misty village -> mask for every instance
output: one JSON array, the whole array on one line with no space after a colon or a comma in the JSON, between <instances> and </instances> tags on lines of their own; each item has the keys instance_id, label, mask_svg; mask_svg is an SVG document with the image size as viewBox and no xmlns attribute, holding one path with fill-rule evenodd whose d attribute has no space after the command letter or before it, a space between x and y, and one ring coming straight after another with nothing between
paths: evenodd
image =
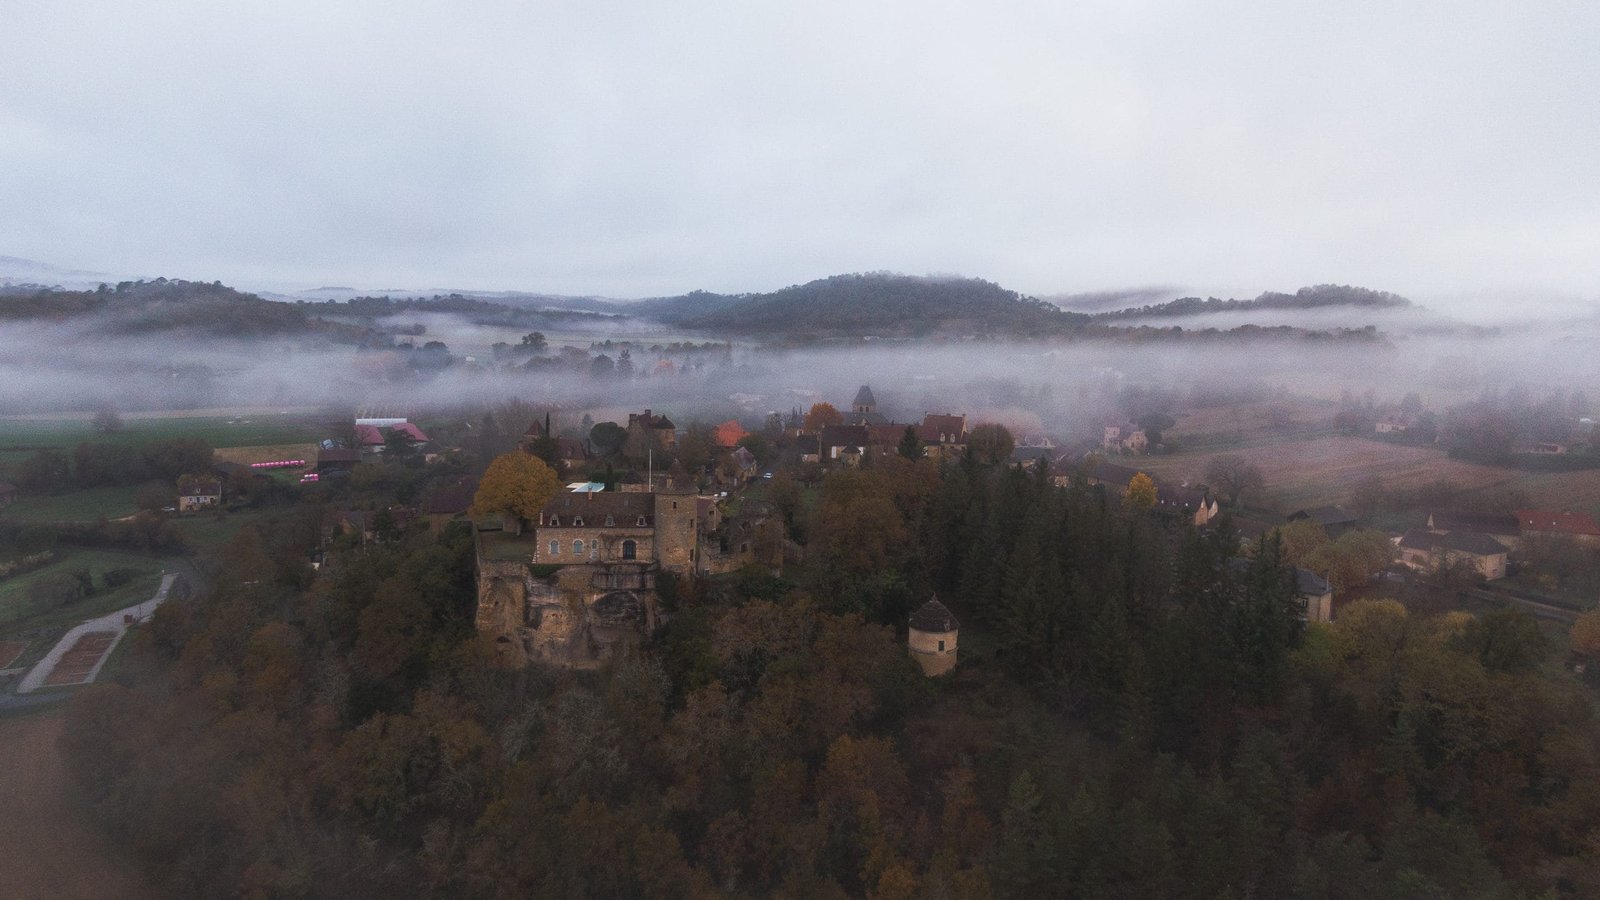
<instances>
[{"instance_id":1,"label":"misty village","mask_svg":"<svg viewBox=\"0 0 1600 900\"><path fill-rule=\"evenodd\" d=\"M1600 897L1600 348L1600 3L1465 0L1452 4L995 3L719 4L19 3L0 8L0 735L0 900L402 900L1592 900Z\"/></svg>"}]
</instances>

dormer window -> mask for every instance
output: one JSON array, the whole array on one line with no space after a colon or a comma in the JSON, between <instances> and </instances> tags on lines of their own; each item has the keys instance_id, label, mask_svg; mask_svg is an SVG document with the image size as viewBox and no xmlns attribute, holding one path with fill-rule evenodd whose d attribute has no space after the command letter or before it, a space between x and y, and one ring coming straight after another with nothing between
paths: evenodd
<instances>
[{"instance_id":1,"label":"dormer window","mask_svg":"<svg viewBox=\"0 0 1600 900\"><path fill-rule=\"evenodd\" d=\"M550 516L549 525L552 527L559 527L559 517L554 515Z\"/></svg>"},{"instance_id":2,"label":"dormer window","mask_svg":"<svg viewBox=\"0 0 1600 900\"><path fill-rule=\"evenodd\" d=\"M613 516L607 514L605 521L605 526L610 527L615 525L615 520Z\"/></svg>"},{"instance_id":3,"label":"dormer window","mask_svg":"<svg viewBox=\"0 0 1600 900\"><path fill-rule=\"evenodd\" d=\"M575 517L573 523L574 527L582 527L584 523L582 517L578 516L579 517Z\"/></svg>"},{"instance_id":4,"label":"dormer window","mask_svg":"<svg viewBox=\"0 0 1600 900\"><path fill-rule=\"evenodd\" d=\"M645 516L640 515L637 520L637 527L646 527L646 521Z\"/></svg>"}]
</instances>

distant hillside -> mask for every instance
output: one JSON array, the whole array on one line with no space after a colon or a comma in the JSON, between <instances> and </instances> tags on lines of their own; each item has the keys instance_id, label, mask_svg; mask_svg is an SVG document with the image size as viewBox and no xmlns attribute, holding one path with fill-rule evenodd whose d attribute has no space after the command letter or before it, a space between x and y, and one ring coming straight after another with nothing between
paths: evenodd
<instances>
[{"instance_id":1,"label":"distant hillside","mask_svg":"<svg viewBox=\"0 0 1600 900\"><path fill-rule=\"evenodd\" d=\"M180 331L241 336L319 332L342 333L350 329L311 317L299 306L271 301L220 284L159 278L149 281L130 281L82 291L37 288L0 287L0 321L38 319L59 320L94 316L103 329L124 333Z\"/></svg>"},{"instance_id":2,"label":"distant hillside","mask_svg":"<svg viewBox=\"0 0 1600 900\"><path fill-rule=\"evenodd\" d=\"M983 279L925 278L879 273L834 276L768 293L724 295L699 291L683 296L642 301L625 307L630 312L680 328L750 334L795 336L852 335L915 336L937 333L1037 335L1066 331L1088 322L1089 316L1063 311L1051 304L1015 293Z\"/></svg>"},{"instance_id":3,"label":"distant hillside","mask_svg":"<svg viewBox=\"0 0 1600 900\"><path fill-rule=\"evenodd\" d=\"M1335 307L1395 308L1412 306L1411 301L1391 293L1344 285L1318 285L1303 288L1293 294L1267 292L1248 300L1186 297L1164 303L1095 314L1094 319L1101 321L1141 318L1184 316L1229 311L1300 309Z\"/></svg>"}]
</instances>

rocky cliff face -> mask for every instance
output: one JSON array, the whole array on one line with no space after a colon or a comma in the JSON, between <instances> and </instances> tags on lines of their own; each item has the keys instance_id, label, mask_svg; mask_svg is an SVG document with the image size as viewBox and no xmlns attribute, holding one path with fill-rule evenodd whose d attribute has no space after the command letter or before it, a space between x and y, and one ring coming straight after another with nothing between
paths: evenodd
<instances>
[{"instance_id":1,"label":"rocky cliff face","mask_svg":"<svg viewBox=\"0 0 1600 900\"><path fill-rule=\"evenodd\" d=\"M600 665L628 645L653 632L658 624L658 600L654 588L653 564L576 565L563 567L547 577L538 577L526 563L480 560L478 570L478 607L476 621L479 634L493 645L498 659L505 665L518 666L534 661L575 668L587 668Z\"/></svg>"}]
</instances>

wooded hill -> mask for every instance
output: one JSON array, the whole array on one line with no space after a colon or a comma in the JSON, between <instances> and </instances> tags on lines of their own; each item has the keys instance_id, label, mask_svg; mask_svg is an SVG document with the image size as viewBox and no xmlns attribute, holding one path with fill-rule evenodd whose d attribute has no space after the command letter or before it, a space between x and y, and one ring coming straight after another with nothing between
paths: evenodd
<instances>
[{"instance_id":1,"label":"wooded hill","mask_svg":"<svg viewBox=\"0 0 1600 900\"><path fill-rule=\"evenodd\" d=\"M0 322L34 319L61 320L93 316L104 317L104 330L122 333L185 331L236 336L288 335L321 332L342 337L350 328L312 317L300 306L272 301L221 284L159 278L149 281L127 281L89 291L71 291L33 286L0 288Z\"/></svg>"},{"instance_id":2,"label":"wooded hill","mask_svg":"<svg viewBox=\"0 0 1600 900\"><path fill-rule=\"evenodd\" d=\"M1232 311L1312 309L1330 307L1394 308L1412 306L1411 301L1392 293L1351 286L1326 284L1302 288L1293 294L1269 291L1249 300L1185 297L1165 303L1098 313L1093 317L1101 321L1122 319L1196 315Z\"/></svg>"},{"instance_id":3,"label":"wooded hill","mask_svg":"<svg viewBox=\"0 0 1600 900\"><path fill-rule=\"evenodd\" d=\"M770 335L842 335L920 336L936 333L1016 335L1064 333L1090 321L1086 315L1064 311L1053 305L980 279L915 277L885 273L837 275L767 293L724 295L699 291L681 296L648 300L626 307L635 314L679 327L724 332Z\"/></svg>"}]
</instances>

